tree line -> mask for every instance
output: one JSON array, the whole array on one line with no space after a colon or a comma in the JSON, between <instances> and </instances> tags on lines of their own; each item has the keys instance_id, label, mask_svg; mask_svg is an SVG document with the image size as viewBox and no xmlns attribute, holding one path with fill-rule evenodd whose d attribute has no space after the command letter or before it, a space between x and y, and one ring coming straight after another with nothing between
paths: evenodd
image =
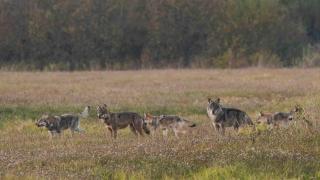
<instances>
[{"instance_id":1,"label":"tree line","mask_svg":"<svg viewBox=\"0 0 320 180\"><path fill-rule=\"evenodd\" d=\"M211 67L224 68L233 68L253 66L282 67L320 65L320 0L160 0L33 0L0 0L0 69L15 70L74 70L162 68L170 67L175 68L207 68Z\"/></svg>"}]
</instances>

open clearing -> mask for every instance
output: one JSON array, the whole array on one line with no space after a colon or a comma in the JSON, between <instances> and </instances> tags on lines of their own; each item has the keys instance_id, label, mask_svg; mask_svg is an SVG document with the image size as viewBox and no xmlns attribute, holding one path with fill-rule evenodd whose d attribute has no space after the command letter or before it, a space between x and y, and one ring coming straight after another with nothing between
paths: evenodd
<instances>
[{"instance_id":1,"label":"open clearing","mask_svg":"<svg viewBox=\"0 0 320 180\"><path fill-rule=\"evenodd\" d=\"M18 178L103 179L168 179L172 178L195 179L226 179L235 178L272 179L297 178L316 179L320 177L320 69L242 69L240 70L163 70L92 72L0 72L0 178ZM177 139L171 134L165 139L158 132L152 137L136 138L128 129L118 131L118 140L112 140L102 124L96 117L95 106L105 102L114 112L121 111L149 112L156 115L165 114L177 114L197 123L197 127L192 129L188 135ZM297 103L305 109L307 118L313 123L313 127L307 128L301 119L287 129L268 130L264 127L259 127L259 134L244 128L238 135L230 129L224 137L213 131L206 114L207 97L221 97L222 104L245 110L254 121L259 111L290 111ZM72 112L79 113L85 105L94 106L89 118L81 120L81 126L86 130L86 134L77 134L72 137L68 130L61 137L49 140L47 130L34 126L34 121L44 113L58 114Z\"/></svg>"}]
</instances>

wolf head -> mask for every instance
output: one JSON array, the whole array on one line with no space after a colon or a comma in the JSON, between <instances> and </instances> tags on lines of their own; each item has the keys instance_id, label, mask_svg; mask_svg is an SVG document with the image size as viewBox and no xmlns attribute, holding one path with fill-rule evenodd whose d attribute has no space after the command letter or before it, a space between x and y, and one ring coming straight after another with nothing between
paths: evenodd
<instances>
[{"instance_id":1,"label":"wolf head","mask_svg":"<svg viewBox=\"0 0 320 180\"><path fill-rule=\"evenodd\" d=\"M294 114L298 112L298 111L299 110L295 109L291 111L290 112L288 115L287 119L290 121L294 120Z\"/></svg>"},{"instance_id":2,"label":"wolf head","mask_svg":"<svg viewBox=\"0 0 320 180\"><path fill-rule=\"evenodd\" d=\"M152 115L148 113L144 113L144 117L145 123L149 124L147 125L152 125L152 121L153 121L155 117Z\"/></svg>"},{"instance_id":3,"label":"wolf head","mask_svg":"<svg viewBox=\"0 0 320 180\"><path fill-rule=\"evenodd\" d=\"M303 113L304 111L304 110L298 103L294 108L294 109L290 111L291 114L298 113Z\"/></svg>"},{"instance_id":4,"label":"wolf head","mask_svg":"<svg viewBox=\"0 0 320 180\"><path fill-rule=\"evenodd\" d=\"M256 121L257 124L271 124L271 121L272 113L268 113L264 112L261 111L258 116L258 117Z\"/></svg>"},{"instance_id":5,"label":"wolf head","mask_svg":"<svg viewBox=\"0 0 320 180\"><path fill-rule=\"evenodd\" d=\"M154 116L148 113L144 113L144 120L146 124L153 127L153 128L157 128L158 124L158 120L164 116Z\"/></svg>"},{"instance_id":6,"label":"wolf head","mask_svg":"<svg viewBox=\"0 0 320 180\"><path fill-rule=\"evenodd\" d=\"M49 121L48 120L50 116L48 115L42 115L41 118L36 121L36 126L41 127L47 127L49 125Z\"/></svg>"},{"instance_id":7,"label":"wolf head","mask_svg":"<svg viewBox=\"0 0 320 180\"><path fill-rule=\"evenodd\" d=\"M211 110L213 114L217 114L219 111L220 113L220 111L222 107L220 103L220 98L215 99L217 100L213 100L210 98L208 98L208 109L209 109Z\"/></svg>"},{"instance_id":8,"label":"wolf head","mask_svg":"<svg viewBox=\"0 0 320 180\"><path fill-rule=\"evenodd\" d=\"M294 115L296 114L301 115L304 111L304 110L301 106L297 104L294 108L290 111L287 119L290 121L294 120Z\"/></svg>"},{"instance_id":9,"label":"wolf head","mask_svg":"<svg viewBox=\"0 0 320 180\"><path fill-rule=\"evenodd\" d=\"M97 109L97 115L99 119L103 119L107 116L105 115L108 114L107 105L105 104L101 106L98 106Z\"/></svg>"}]
</instances>

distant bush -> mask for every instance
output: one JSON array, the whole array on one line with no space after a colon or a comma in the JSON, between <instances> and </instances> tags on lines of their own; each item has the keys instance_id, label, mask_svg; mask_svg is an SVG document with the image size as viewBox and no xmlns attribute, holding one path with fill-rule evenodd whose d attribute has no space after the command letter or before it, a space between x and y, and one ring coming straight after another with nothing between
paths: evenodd
<instances>
[{"instance_id":1,"label":"distant bush","mask_svg":"<svg viewBox=\"0 0 320 180\"><path fill-rule=\"evenodd\" d=\"M320 44L319 44L312 46L307 46L309 47L305 48L302 60L302 66L305 67L319 67L320 65Z\"/></svg>"},{"instance_id":2,"label":"distant bush","mask_svg":"<svg viewBox=\"0 0 320 180\"><path fill-rule=\"evenodd\" d=\"M320 43L320 16L318 12L320 5L319 0L213 0L187 0L165 1L125 0L120 2L116 0L89 0L85 1L71 0L67 1L31 0L27 1L13 0L0 0L0 68L7 70L70 70L115 69L164 68L170 67L179 68L201 67L234 68L252 66L281 67L288 67L306 63L305 67L318 59L305 52L308 47Z\"/></svg>"}]
</instances>

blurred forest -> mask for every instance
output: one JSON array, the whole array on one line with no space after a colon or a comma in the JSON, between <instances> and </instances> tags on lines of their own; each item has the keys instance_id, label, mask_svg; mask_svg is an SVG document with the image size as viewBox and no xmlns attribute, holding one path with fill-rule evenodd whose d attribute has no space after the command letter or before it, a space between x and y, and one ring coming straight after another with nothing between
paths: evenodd
<instances>
[{"instance_id":1,"label":"blurred forest","mask_svg":"<svg viewBox=\"0 0 320 180\"><path fill-rule=\"evenodd\" d=\"M118 69L167 68L225 68L256 67L307 67L320 66L320 0L0 0L0 68L6 70L85 70Z\"/></svg>"}]
</instances>

